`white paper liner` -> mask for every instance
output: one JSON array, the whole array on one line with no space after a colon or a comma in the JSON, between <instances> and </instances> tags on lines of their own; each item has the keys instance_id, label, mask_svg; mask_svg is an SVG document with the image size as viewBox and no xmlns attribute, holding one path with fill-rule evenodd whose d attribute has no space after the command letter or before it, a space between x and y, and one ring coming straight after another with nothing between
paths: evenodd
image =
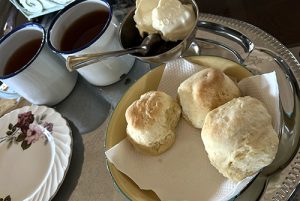
<instances>
[{"instance_id":1,"label":"white paper liner","mask_svg":"<svg viewBox=\"0 0 300 201\"><path fill-rule=\"evenodd\" d=\"M222 176L210 163L204 148L200 135L200 130L193 127L182 118L178 124L177 131L176 142L167 152L158 156L149 156L141 154L134 150L126 138L105 153L109 161L114 164L117 169L128 176L142 189L154 191L161 200L172 201L195 201L202 200L213 201L228 200L236 195L250 182L253 177L249 177L240 182L234 182ZM272 72L264 75L254 76L245 79L240 82L240 86L243 94L255 97L264 102L273 118L274 128L279 128L280 113L279 109L278 86L276 79L276 73ZM203 67L191 63L183 59L178 59L168 63L165 68L158 90L164 91L175 98L177 95L177 89L180 83L196 72L200 71Z\"/></svg>"}]
</instances>

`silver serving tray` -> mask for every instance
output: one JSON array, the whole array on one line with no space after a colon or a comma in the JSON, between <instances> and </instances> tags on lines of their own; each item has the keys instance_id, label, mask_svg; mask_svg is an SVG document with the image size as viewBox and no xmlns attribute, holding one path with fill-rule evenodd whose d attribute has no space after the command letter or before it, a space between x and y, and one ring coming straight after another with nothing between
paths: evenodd
<instances>
[{"instance_id":1,"label":"silver serving tray","mask_svg":"<svg viewBox=\"0 0 300 201\"><path fill-rule=\"evenodd\" d=\"M289 50L275 38L258 28L248 23L233 19L207 14L200 14L196 36L194 41L186 55L212 55L224 57L231 60L236 61L255 74L260 74L273 71L275 70L279 84L281 112L281 127L279 132L280 140L279 151L273 163L262 170L259 174L247 188L233 200L244 201L252 200L275 201L282 201L290 199L300 181L300 162L299 139L300 132L299 123L299 97L300 75L300 65L297 60Z\"/></svg>"}]
</instances>

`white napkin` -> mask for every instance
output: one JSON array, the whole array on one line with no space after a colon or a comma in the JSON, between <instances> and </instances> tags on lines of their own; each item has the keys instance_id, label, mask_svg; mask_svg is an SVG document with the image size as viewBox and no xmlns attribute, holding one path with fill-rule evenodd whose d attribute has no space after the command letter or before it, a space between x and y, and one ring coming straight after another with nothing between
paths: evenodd
<instances>
[{"instance_id":1,"label":"white napkin","mask_svg":"<svg viewBox=\"0 0 300 201\"><path fill-rule=\"evenodd\" d=\"M265 103L265 105L272 118L273 127L277 132L278 134L280 127L280 120L279 99L279 90L277 82L276 74L273 70L273 72L255 76L252 76L244 79L239 82L238 85L244 95L246 95L254 97L260 100ZM277 84L272 84L272 83L276 83Z\"/></svg>"},{"instance_id":2,"label":"white napkin","mask_svg":"<svg viewBox=\"0 0 300 201\"><path fill-rule=\"evenodd\" d=\"M128 176L142 189L154 191L162 201L200 201L198 200L213 201L228 200L237 194L251 181L252 177L249 177L242 181L236 183L227 179L220 174L210 163L204 148L200 135L200 130L192 127L185 120L181 119L178 125L176 133L177 133L175 144L166 152L158 156L146 156L135 151L126 138L105 153L109 161L114 164L116 168ZM165 69L158 89L167 93L173 97L177 96L177 89L180 83L191 75L203 68L193 64L182 59L178 59L167 64ZM242 82L242 88L252 92L264 90L260 85L261 82L266 85L268 89L278 90L275 73L270 73L262 76L255 76L254 79L257 84L253 87L249 88L247 86L253 83L252 77ZM275 95L268 90L262 93L264 98L261 101L273 99L269 103L273 103L277 106L278 99ZM250 95L257 97L254 93ZM277 116L276 112L272 113ZM275 85L275 87L270 86ZM274 107L269 108L274 109Z\"/></svg>"}]
</instances>

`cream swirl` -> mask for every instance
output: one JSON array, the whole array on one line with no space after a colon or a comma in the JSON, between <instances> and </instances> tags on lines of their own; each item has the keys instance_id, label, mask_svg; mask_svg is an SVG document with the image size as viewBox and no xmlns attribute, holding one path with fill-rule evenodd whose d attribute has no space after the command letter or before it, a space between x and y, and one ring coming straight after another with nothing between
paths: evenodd
<instances>
[{"instance_id":1,"label":"cream swirl","mask_svg":"<svg viewBox=\"0 0 300 201\"><path fill-rule=\"evenodd\" d=\"M160 33L162 37L165 41L172 41L183 40L193 28L196 17L191 4L184 5L178 0L151 0L153 1L145 0L137 0L136 5L136 9L134 17L136 24L141 36L145 33L151 34L152 33Z\"/></svg>"}]
</instances>

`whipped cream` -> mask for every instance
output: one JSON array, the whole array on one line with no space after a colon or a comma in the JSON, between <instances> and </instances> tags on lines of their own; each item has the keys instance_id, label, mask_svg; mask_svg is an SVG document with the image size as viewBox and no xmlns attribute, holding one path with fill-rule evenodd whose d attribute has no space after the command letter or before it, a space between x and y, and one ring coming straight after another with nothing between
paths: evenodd
<instances>
[{"instance_id":1,"label":"whipped cream","mask_svg":"<svg viewBox=\"0 0 300 201\"><path fill-rule=\"evenodd\" d=\"M192 5L184 5L178 0L137 0L136 5L136 9L134 18L136 25L142 37L145 33L151 34L152 33L160 33L163 39L167 41L172 41L183 40L192 29L193 29L196 18L195 14L193 10Z\"/></svg>"},{"instance_id":2,"label":"whipped cream","mask_svg":"<svg viewBox=\"0 0 300 201\"><path fill-rule=\"evenodd\" d=\"M158 32L154 29L152 25L152 10L158 6L159 0L137 0L136 3L136 8L135 12L134 19L136 23L136 27L137 27L139 31L141 36L143 36L144 33L149 33L149 34Z\"/></svg>"}]
</instances>

